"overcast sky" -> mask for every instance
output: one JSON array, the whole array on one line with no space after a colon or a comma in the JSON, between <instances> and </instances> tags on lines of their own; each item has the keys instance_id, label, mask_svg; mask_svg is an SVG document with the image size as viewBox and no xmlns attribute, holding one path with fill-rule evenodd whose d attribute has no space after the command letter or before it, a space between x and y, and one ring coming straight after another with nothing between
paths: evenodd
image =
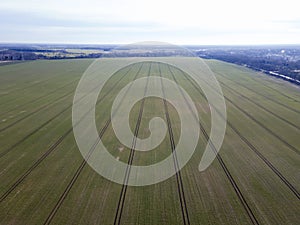
<instances>
[{"instance_id":1,"label":"overcast sky","mask_svg":"<svg viewBox=\"0 0 300 225\"><path fill-rule=\"evenodd\" d=\"M162 41L179 44L300 44L300 17L299 8L296 0L286 0L282 1L270 0L253 0L249 1L237 0L184 0L180 1L174 0L87 0L83 1L75 0L53 0L49 1L33 0L5 0L0 2L0 23L1 29L0 42L58 43L106 43L122 44L140 41Z\"/></svg>"}]
</instances>

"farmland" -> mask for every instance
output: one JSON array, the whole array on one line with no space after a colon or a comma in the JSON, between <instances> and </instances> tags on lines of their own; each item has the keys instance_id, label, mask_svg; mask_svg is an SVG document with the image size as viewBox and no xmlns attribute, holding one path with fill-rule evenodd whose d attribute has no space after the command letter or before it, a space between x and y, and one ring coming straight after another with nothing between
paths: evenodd
<instances>
[{"instance_id":1,"label":"farmland","mask_svg":"<svg viewBox=\"0 0 300 225\"><path fill-rule=\"evenodd\" d=\"M101 140L116 159L132 165L149 165L162 160L172 153L179 139L181 125L178 113L168 101L153 97L145 98L137 103L130 112L130 129L141 139L149 136L149 121L154 117L161 117L167 125L167 134L159 146L148 152L139 152L122 145L115 135L110 120L112 104L119 91L130 82L140 77L158 76L172 80L183 88L193 100L198 111L199 121L194 121L201 125L201 133L195 153L186 166L172 177L160 183L142 187L135 187L113 183L96 173L85 161L79 151L73 134L72 121L72 106L75 89L83 73L94 60L86 59L69 60L35 61L0 66L0 224L162 224L299 224L300 218L300 181L300 91L299 87L240 66L213 60L205 60L216 76L224 93L227 109L227 129L222 147L217 157L207 170L199 173L198 166L206 145L214 143L208 142L211 126L210 107L202 91L190 77L177 68L165 64L153 62L145 62L134 64L115 73L105 85L98 97L95 118ZM174 169L178 163L174 156ZM161 89L164 90L164 83L160 82Z\"/></svg>"}]
</instances>

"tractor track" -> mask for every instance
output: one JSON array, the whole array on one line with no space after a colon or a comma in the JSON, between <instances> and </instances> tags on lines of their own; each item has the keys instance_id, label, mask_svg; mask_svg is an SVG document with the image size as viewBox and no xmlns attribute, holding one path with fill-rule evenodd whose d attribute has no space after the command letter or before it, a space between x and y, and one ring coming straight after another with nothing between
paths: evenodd
<instances>
[{"instance_id":1,"label":"tractor track","mask_svg":"<svg viewBox=\"0 0 300 225\"><path fill-rule=\"evenodd\" d=\"M74 83L80 81L78 80L79 79L75 80L60 87L56 89L51 91L51 92L44 94L46 95L39 96L39 97L32 100L21 105L17 105L17 106L4 112L1 112L2 115L10 113L15 110L25 106L36 102L50 95L51 95L56 92L63 89L68 86Z\"/></svg>"},{"instance_id":2,"label":"tractor track","mask_svg":"<svg viewBox=\"0 0 300 225\"><path fill-rule=\"evenodd\" d=\"M252 144L251 143L247 138L243 136L239 130L231 123L227 120L227 124L239 137L262 161L276 174L279 178L292 192L298 199L300 199L300 195L296 188L291 184L269 160ZM184 75L186 78L192 85L201 95L201 96L205 98L204 94L202 92L196 84L188 77L187 77L185 73ZM220 113L220 112L216 110L217 113L224 119Z\"/></svg>"},{"instance_id":3,"label":"tractor track","mask_svg":"<svg viewBox=\"0 0 300 225\"><path fill-rule=\"evenodd\" d=\"M270 86L266 84L264 84L258 81L255 77L251 77L249 76L250 79L255 82L259 84L276 92L283 96L296 102L300 102L299 100L292 97L282 92L277 89ZM242 66L253 72L253 70L260 76L262 73L263 78L275 78L276 80L281 79L279 80L283 81L283 79L273 76L270 76L270 74L268 74L268 71L265 71L258 68L253 68L246 66ZM274 81L270 81L269 79L263 79L268 83L272 83ZM242 65L235 64L235 65L240 66ZM291 84L290 81L289 84Z\"/></svg>"},{"instance_id":4,"label":"tractor track","mask_svg":"<svg viewBox=\"0 0 300 225\"><path fill-rule=\"evenodd\" d=\"M296 125L282 117L276 114L270 110L258 103L254 101L250 98L240 93L227 85L223 82L219 81L222 85L223 86L230 90L231 92L236 94L238 96L242 97L246 99L258 107L269 113L275 117L279 119L293 127L299 130L300 130L300 127Z\"/></svg>"},{"instance_id":5,"label":"tractor track","mask_svg":"<svg viewBox=\"0 0 300 225\"><path fill-rule=\"evenodd\" d=\"M105 125L101 130L99 133L99 136L95 143L92 146L89 151L87 155L82 161L80 165L73 176L71 180L68 184L66 188L60 197L58 201L54 207L51 211L44 223L44 225L46 225L50 224L57 212L61 206L77 180L87 163L87 161L91 155L94 151L97 145L100 141L107 129L111 122L111 119L108 119L105 124ZM141 70L143 63L137 72L133 80L135 80ZM131 86L127 89L123 98L125 97L129 90L132 85L129 85ZM115 109L118 110L120 106L120 105ZM112 116L114 116L114 112Z\"/></svg>"},{"instance_id":6,"label":"tractor track","mask_svg":"<svg viewBox=\"0 0 300 225\"><path fill-rule=\"evenodd\" d=\"M170 141L172 154L174 162L174 168L176 172L176 176L177 186L179 196L181 211L184 225L190 225L190 221L187 206L184 189L182 178L177 157L176 150L175 152L176 147L174 139L173 131L169 113L168 109L167 102L165 99L165 92L163 84L162 79L161 80L162 92L164 97L163 102L164 106L164 110L167 121L168 130ZM159 66L159 72L161 78L161 70Z\"/></svg>"},{"instance_id":7,"label":"tractor track","mask_svg":"<svg viewBox=\"0 0 300 225\"><path fill-rule=\"evenodd\" d=\"M48 82L48 81L61 76L61 75L65 73L65 72L61 73L58 73L60 74L56 75L53 77L43 80L42 80L38 82L34 82L34 83L23 88L17 88L14 90L9 90L14 92L17 91L21 90L23 91L29 88L39 85L41 85L41 83L44 84L42 83ZM15 100L9 100L5 102L2 102L1 101L0 106L4 104L10 103L11 102ZM9 93L5 94L1 95L1 96L5 96L11 94ZM4 91L6 90L2 90L0 91Z\"/></svg>"},{"instance_id":8,"label":"tractor track","mask_svg":"<svg viewBox=\"0 0 300 225\"><path fill-rule=\"evenodd\" d=\"M296 102L300 102L299 100L295 98L285 94L285 93L282 92L275 88L269 86L269 85L261 83L254 78L252 78L252 80L261 85L274 91L287 98ZM267 74L266 74L269 78L271 76ZM267 81L269 84L269 81L268 80L264 80ZM263 73L265 74L266 73L262 72ZM263 76L265 76L264 74ZM281 78L280 80L282 80Z\"/></svg>"},{"instance_id":9,"label":"tractor track","mask_svg":"<svg viewBox=\"0 0 300 225\"><path fill-rule=\"evenodd\" d=\"M228 97L224 96L225 99L229 102L236 108L245 115L258 125L264 129L270 134L280 141L287 147L291 150L295 152L296 154L300 154L300 152L297 148L286 141L285 140L270 129L251 115L246 111L239 106L230 99ZM185 72L180 70L181 72L186 78L199 92L204 98L206 98L201 91L197 86L195 86L194 82L187 76ZM216 91L216 90L213 89L216 93L221 94ZM207 84L209 85L208 82Z\"/></svg>"},{"instance_id":10,"label":"tractor track","mask_svg":"<svg viewBox=\"0 0 300 225\"><path fill-rule=\"evenodd\" d=\"M144 108L145 98L147 92L149 79L147 79L147 81L144 92L144 97L141 101L141 103L137 121L134 132L134 137L132 141L132 145L130 150L130 154L128 160L124 178L122 188L120 194L119 200L114 219L114 225L118 224L119 225L121 222L122 215L127 191L129 178L131 169L131 165L132 165L135 152L135 148L138 135L142 118ZM148 74L148 78L150 75L151 68L151 64L150 63Z\"/></svg>"},{"instance_id":11,"label":"tractor track","mask_svg":"<svg viewBox=\"0 0 300 225\"><path fill-rule=\"evenodd\" d=\"M2 152L0 152L0 158L2 157L17 146L25 141L26 141L26 139L30 137L36 133L45 126L54 120L69 109L73 106L73 103L72 103L60 112L56 114L56 115L52 117L41 125L28 134L17 142ZM111 91L110 89L102 98L98 99L96 104L97 104L103 100ZM130 69L116 82L115 86L116 85L127 75L130 70ZM82 98L78 99L78 101L82 100L82 99L87 96L83 96ZM96 86L95 90L97 88Z\"/></svg>"},{"instance_id":12,"label":"tractor track","mask_svg":"<svg viewBox=\"0 0 300 225\"><path fill-rule=\"evenodd\" d=\"M58 102L66 97L70 96L75 93L73 89L72 91L67 93L62 96L59 97L52 102L53 103L42 105L44 106L39 107L30 113L26 115L25 116L18 119L12 123L0 129L0 132L2 132L13 126L18 123L33 115L42 110L45 109L49 108L52 105L58 103Z\"/></svg>"},{"instance_id":13,"label":"tractor track","mask_svg":"<svg viewBox=\"0 0 300 225\"><path fill-rule=\"evenodd\" d=\"M4 201L7 196L22 182L23 182L28 175L45 159L52 153L73 130L73 127L72 127L62 135L55 143L51 145L48 149L23 175L21 175L15 183L0 197L0 202ZM131 67L116 83L102 98L98 99L97 103L96 104L100 103L116 86L128 73L131 69ZM74 125L76 126L80 123L86 114L85 114L80 121L79 120L77 124ZM26 140L25 139L23 140L22 138L22 142ZM142 65L139 70L139 72L142 67ZM54 120L57 117L53 117ZM22 143L20 142L16 143L18 144ZM33 135L32 133L30 136ZM72 106L71 104L70 108ZM85 97L84 95L83 98ZM80 98L79 101L81 100Z\"/></svg>"},{"instance_id":14,"label":"tractor track","mask_svg":"<svg viewBox=\"0 0 300 225\"><path fill-rule=\"evenodd\" d=\"M107 129L111 121L110 119L106 121L105 125L101 130L99 133L99 137L92 147L89 151L87 155L82 161L80 165L73 176L71 180L68 184L66 188L62 194L54 207L48 216L45 222L44 221L44 225L49 224L50 224L52 220L56 214L62 204L72 188L83 170L87 163L87 161L90 157L100 140Z\"/></svg>"},{"instance_id":15,"label":"tractor track","mask_svg":"<svg viewBox=\"0 0 300 225\"><path fill-rule=\"evenodd\" d=\"M300 103L300 101L299 100L295 98L285 94L275 88L273 88L265 84L260 83L262 84L260 85L264 85L263 86L268 88L278 93L287 98L296 102Z\"/></svg>"},{"instance_id":16,"label":"tractor track","mask_svg":"<svg viewBox=\"0 0 300 225\"><path fill-rule=\"evenodd\" d=\"M233 177L227 167L222 158L218 153L213 143L210 141L209 136L204 128L201 124L201 123L194 114L191 107L183 93L181 89L179 89L189 109L192 113L195 120L198 121L199 125L200 125L200 129L206 139L213 150L215 154L218 161L226 175L234 190L241 203L253 225L258 225L259 223L252 210L243 195L241 191ZM172 69L171 71L169 64L168 67L170 71L173 78L177 85L179 85L174 75ZM186 76L185 73L184 76Z\"/></svg>"},{"instance_id":17,"label":"tractor track","mask_svg":"<svg viewBox=\"0 0 300 225\"><path fill-rule=\"evenodd\" d=\"M238 85L243 87L248 90L267 99L272 102L284 107L285 108L286 108L292 111L300 114L300 111L291 107L288 106L280 102L275 100L272 98L261 93L259 93L243 84L240 83L232 80L228 78L223 74L216 72L215 73L219 75L227 80L228 80Z\"/></svg>"}]
</instances>

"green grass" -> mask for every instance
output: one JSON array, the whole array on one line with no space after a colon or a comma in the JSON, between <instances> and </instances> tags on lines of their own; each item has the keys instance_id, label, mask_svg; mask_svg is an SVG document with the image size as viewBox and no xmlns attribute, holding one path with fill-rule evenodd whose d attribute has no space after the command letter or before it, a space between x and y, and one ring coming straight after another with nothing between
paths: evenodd
<instances>
[{"instance_id":1,"label":"green grass","mask_svg":"<svg viewBox=\"0 0 300 225\"><path fill-rule=\"evenodd\" d=\"M295 152L289 145L300 151L300 130L278 118L283 117L290 123L300 127L300 88L287 83L242 67L209 59L207 62L219 81L226 99L228 122L225 139L219 154L259 224L299 224L300 201L294 194L252 149L242 138L246 139L262 155L299 191L300 187L300 163L299 153ZM37 61L11 65L0 66L0 146L0 196L4 194L62 135L72 128L71 117L73 94L81 76L92 60L60 60L58 61ZM0 224L43 224L65 190L83 160L71 131L54 150L22 180L0 204ZM251 224L249 217L217 158L208 169L200 173L197 168L208 140L201 133L197 148L192 158L181 171L186 204L191 224ZM106 180L86 165L67 195L51 221L51 224L113 224L117 208L122 186ZM144 187L128 187L120 224L183 224L176 177L174 176L164 182ZM163 77L173 80L172 72L178 82L188 93L196 105L201 124L209 135L211 116L209 106L201 91L195 88L178 69L172 67L171 71L166 65L154 63L139 63L118 72L108 81L98 99L105 97L96 107L96 120L99 131L110 116L110 110L114 99L120 90L136 77L146 77L151 64L150 76L159 75L159 68ZM150 136L148 125L151 118L159 116L166 121L162 98L146 98L138 137L143 138ZM163 160L172 152L168 133L164 140L157 148L145 153L135 152L133 165L147 165ZM102 138L103 142L113 156L126 163L131 150L122 145L116 137L110 124ZM167 103L176 144L180 136L180 122L177 110ZM133 131L135 127L141 105L139 101L131 111L129 123ZM273 115L259 106L260 105L271 111ZM129 69L129 73L116 83Z\"/></svg>"}]
</instances>

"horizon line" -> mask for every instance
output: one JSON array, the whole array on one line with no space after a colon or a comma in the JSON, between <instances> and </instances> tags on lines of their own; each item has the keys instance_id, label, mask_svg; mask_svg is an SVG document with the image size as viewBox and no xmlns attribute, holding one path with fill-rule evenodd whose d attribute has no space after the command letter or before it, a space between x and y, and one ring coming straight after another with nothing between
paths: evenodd
<instances>
[{"instance_id":1,"label":"horizon line","mask_svg":"<svg viewBox=\"0 0 300 225\"><path fill-rule=\"evenodd\" d=\"M19 44L28 45L110 45L119 46L126 45L124 46L131 44L138 43L140 42L124 43L81 43L77 42L71 43L65 42L12 42L0 41L0 45L3 44L11 44L21 45ZM169 43L172 44L180 46L300 46L300 43L281 43L263 44L259 43L255 44L254 43L242 44L229 44L231 43L225 44L179 44ZM166 42L161 42L164 43L168 43Z\"/></svg>"}]
</instances>

